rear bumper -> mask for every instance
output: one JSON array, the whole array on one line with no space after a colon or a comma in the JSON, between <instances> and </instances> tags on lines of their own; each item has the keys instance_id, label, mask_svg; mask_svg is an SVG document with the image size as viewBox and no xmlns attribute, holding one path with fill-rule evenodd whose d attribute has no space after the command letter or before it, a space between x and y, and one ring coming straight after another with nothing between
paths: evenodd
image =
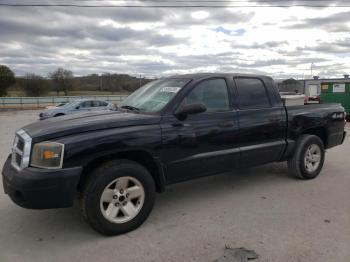
<instances>
[{"instance_id":1,"label":"rear bumper","mask_svg":"<svg viewBox=\"0 0 350 262\"><path fill-rule=\"evenodd\" d=\"M77 186L82 171L81 167L53 170L49 170L29 167L19 171L13 168L11 164L11 157L9 157L5 163L2 172L3 185L5 193L9 195L13 202L22 207L33 209L43 209L68 207L72 206L77 190Z\"/></svg>"},{"instance_id":2,"label":"rear bumper","mask_svg":"<svg viewBox=\"0 0 350 262\"><path fill-rule=\"evenodd\" d=\"M345 140L347 132L344 131L343 133L343 137L341 143L342 145Z\"/></svg>"},{"instance_id":3,"label":"rear bumper","mask_svg":"<svg viewBox=\"0 0 350 262\"><path fill-rule=\"evenodd\" d=\"M344 131L340 131L342 132L331 133L328 137L328 141L326 149L327 149L343 144L344 140L345 140L346 136L347 133Z\"/></svg>"}]
</instances>

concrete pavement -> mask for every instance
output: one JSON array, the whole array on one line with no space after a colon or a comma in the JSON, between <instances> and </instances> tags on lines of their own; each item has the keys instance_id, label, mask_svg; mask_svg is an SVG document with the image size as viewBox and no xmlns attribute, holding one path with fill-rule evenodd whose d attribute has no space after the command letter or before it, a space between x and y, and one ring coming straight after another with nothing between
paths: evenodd
<instances>
[{"instance_id":1,"label":"concrete pavement","mask_svg":"<svg viewBox=\"0 0 350 262\"><path fill-rule=\"evenodd\" d=\"M255 251L260 256L256 261L350 261L350 137L348 136L345 144L328 151L323 171L319 177L310 181L301 181L288 176L285 163L277 163L191 181L169 187L165 193L157 195L155 207L147 221L138 229L125 235L113 237L104 237L93 231L81 218L77 207L53 210L27 210L17 206L4 194L0 193L0 261L46 261L214 261L223 255L225 245L234 248L244 247ZM26 124L37 119L38 111L17 111L15 112L0 112L0 167L3 164L10 150L15 130Z\"/></svg>"}]
</instances>

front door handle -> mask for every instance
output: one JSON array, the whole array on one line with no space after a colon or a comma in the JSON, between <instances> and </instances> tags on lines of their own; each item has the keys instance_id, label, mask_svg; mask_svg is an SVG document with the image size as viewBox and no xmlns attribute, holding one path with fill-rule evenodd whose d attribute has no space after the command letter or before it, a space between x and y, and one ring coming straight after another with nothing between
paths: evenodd
<instances>
[{"instance_id":1,"label":"front door handle","mask_svg":"<svg viewBox=\"0 0 350 262\"><path fill-rule=\"evenodd\" d=\"M180 122L179 122L172 123L172 126L175 127L183 127L184 125L184 124Z\"/></svg>"},{"instance_id":2,"label":"front door handle","mask_svg":"<svg viewBox=\"0 0 350 262\"><path fill-rule=\"evenodd\" d=\"M234 122L228 121L226 122L222 122L218 124L220 128L221 127L224 128L233 127L234 126Z\"/></svg>"}]
</instances>

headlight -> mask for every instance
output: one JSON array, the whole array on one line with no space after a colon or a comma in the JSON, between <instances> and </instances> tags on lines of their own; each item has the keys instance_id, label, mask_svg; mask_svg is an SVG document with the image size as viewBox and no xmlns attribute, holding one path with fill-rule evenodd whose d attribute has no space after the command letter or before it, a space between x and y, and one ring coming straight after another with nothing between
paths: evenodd
<instances>
[{"instance_id":1,"label":"headlight","mask_svg":"<svg viewBox=\"0 0 350 262\"><path fill-rule=\"evenodd\" d=\"M51 169L58 169L62 167L63 162L64 148L64 144L59 143L55 142L42 142L38 143L33 146L31 160L30 165L35 167Z\"/></svg>"}]
</instances>

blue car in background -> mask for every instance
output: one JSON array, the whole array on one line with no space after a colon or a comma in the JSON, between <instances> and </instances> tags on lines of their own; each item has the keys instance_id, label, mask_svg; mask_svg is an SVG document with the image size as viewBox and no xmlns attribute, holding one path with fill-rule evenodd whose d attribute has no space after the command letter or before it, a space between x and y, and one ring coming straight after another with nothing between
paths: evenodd
<instances>
[{"instance_id":1,"label":"blue car in background","mask_svg":"<svg viewBox=\"0 0 350 262\"><path fill-rule=\"evenodd\" d=\"M106 110L115 110L115 106L113 103L105 102L107 101L97 100L80 99L68 103L51 108L49 108L40 113L39 116L40 120L43 120L48 118L55 117L72 114L77 113Z\"/></svg>"}]
</instances>

